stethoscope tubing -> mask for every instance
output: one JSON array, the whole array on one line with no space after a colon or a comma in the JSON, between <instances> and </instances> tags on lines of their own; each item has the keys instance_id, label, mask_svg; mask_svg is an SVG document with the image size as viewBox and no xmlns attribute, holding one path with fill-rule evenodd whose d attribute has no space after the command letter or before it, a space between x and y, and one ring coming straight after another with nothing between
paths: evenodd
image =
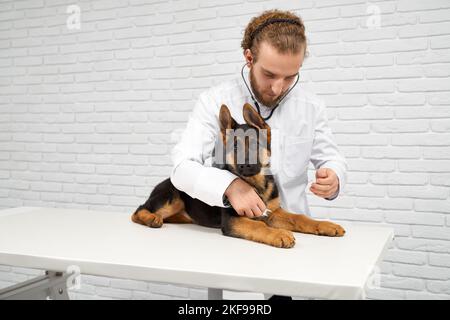
<instances>
[{"instance_id":1,"label":"stethoscope tubing","mask_svg":"<svg viewBox=\"0 0 450 320\"><path fill-rule=\"evenodd\" d=\"M265 121L269 120L272 116L275 110L280 104L284 99L291 91L297 84L299 80L299 74L297 74L297 78L293 86L286 92L272 109L268 117L265 118L261 116L260 107L254 96L245 79L244 74L244 69L247 64L244 64L241 70L241 75L245 85L246 86L255 105L259 114L263 119Z\"/></svg>"}]
</instances>

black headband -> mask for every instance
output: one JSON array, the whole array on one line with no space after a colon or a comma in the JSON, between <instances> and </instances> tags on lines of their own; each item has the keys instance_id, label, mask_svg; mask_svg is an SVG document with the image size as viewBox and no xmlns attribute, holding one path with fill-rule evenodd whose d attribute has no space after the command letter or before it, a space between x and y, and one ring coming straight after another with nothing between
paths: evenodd
<instances>
[{"instance_id":1,"label":"black headband","mask_svg":"<svg viewBox=\"0 0 450 320\"><path fill-rule=\"evenodd\" d=\"M302 25L300 22L294 19L284 18L275 18L273 19L269 19L263 23L258 26L253 32L250 36L250 45L252 44L253 40L258 33L264 28L269 25L275 23L286 23L293 24L297 25L301 27Z\"/></svg>"}]
</instances>

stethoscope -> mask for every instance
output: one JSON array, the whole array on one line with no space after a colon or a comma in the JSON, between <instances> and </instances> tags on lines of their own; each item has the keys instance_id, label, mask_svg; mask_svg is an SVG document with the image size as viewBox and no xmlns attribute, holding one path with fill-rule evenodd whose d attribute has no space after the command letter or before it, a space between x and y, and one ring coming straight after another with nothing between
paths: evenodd
<instances>
[{"instance_id":1,"label":"stethoscope","mask_svg":"<svg viewBox=\"0 0 450 320\"><path fill-rule=\"evenodd\" d=\"M246 67L248 63L244 64L241 70L241 75L244 82L256 107L259 114L263 119L265 121L266 121L271 118L275 110L294 87L295 87L299 80L299 74L297 74L297 78L295 82L287 92L279 99L277 103L272 109L268 117L265 118L261 116L260 107L248 85L245 79L244 75L244 71L245 65Z\"/></svg>"}]
</instances>

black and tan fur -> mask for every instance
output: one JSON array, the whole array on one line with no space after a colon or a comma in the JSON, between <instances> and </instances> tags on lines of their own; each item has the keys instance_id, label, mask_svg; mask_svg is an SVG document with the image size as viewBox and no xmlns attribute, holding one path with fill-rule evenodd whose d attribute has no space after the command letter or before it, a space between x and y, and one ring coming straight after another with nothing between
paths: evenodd
<instances>
[{"instance_id":1,"label":"black and tan fur","mask_svg":"<svg viewBox=\"0 0 450 320\"><path fill-rule=\"evenodd\" d=\"M238 124L232 117L227 107L222 105L219 118L223 145L226 146L227 139L226 130L231 129L255 130L262 129L267 129L267 147L262 156L258 155L257 164L248 164L246 155L246 165L238 165L233 152L226 154L227 162L220 168L230 171L251 185L272 212L266 217L250 218L239 216L233 208L212 207L201 201L175 188L169 179L164 180L154 188L145 204L138 207L132 216L132 221L153 228L160 228L164 222L175 223L195 223L206 227L221 228L224 235L233 237L242 238L282 248L292 248L296 241L291 231L312 234L336 237L344 236L345 231L341 226L327 221L314 220L303 214L297 214L291 213L281 208L278 190L273 175L262 173L263 169L268 170L270 155L270 128L253 108L248 104L244 104L243 113L246 124ZM248 146L248 139L244 141L234 141L235 144L244 142L246 153Z\"/></svg>"}]
</instances>

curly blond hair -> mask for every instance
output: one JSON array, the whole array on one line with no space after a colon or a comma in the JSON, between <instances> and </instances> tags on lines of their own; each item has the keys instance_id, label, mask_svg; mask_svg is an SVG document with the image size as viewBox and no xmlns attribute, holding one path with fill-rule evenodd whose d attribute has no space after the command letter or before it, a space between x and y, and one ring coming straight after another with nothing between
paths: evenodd
<instances>
[{"instance_id":1,"label":"curly blond hair","mask_svg":"<svg viewBox=\"0 0 450 320\"><path fill-rule=\"evenodd\" d=\"M244 37L241 43L242 50L250 49L256 62L258 54L259 44L264 41L268 42L272 46L276 48L281 53L297 53L303 50L306 55L306 45L305 27L301 18L292 12L286 11L275 10L271 10L265 11L260 15L251 19L245 30Z\"/></svg>"}]
</instances>

